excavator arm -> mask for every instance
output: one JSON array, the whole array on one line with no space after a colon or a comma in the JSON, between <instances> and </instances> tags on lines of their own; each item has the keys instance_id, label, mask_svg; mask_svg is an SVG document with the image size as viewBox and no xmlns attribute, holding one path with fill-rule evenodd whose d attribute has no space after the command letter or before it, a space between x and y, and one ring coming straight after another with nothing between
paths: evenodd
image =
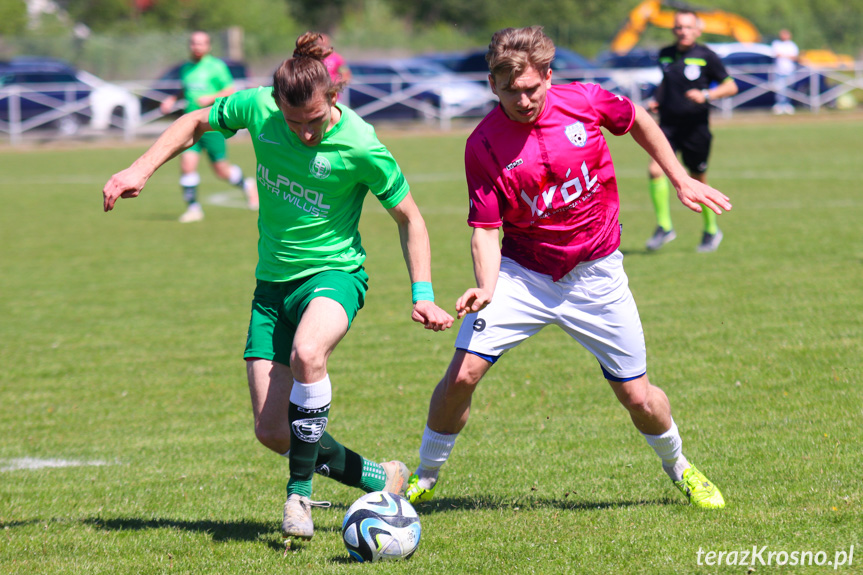
<instances>
[{"instance_id":1,"label":"excavator arm","mask_svg":"<svg viewBox=\"0 0 863 575\"><path fill-rule=\"evenodd\" d=\"M624 54L630 51L637 43L648 26L671 29L673 25L675 11L679 9L689 9L696 13L704 27L703 31L707 33L732 37L741 42L760 42L761 36L756 27L748 20L738 15L718 10L705 10L692 7L681 2L677 2L657 0L645 0L639 4L630 12L629 17L611 43L610 49L615 53ZM665 10L664 5L670 8Z\"/></svg>"}]
</instances>

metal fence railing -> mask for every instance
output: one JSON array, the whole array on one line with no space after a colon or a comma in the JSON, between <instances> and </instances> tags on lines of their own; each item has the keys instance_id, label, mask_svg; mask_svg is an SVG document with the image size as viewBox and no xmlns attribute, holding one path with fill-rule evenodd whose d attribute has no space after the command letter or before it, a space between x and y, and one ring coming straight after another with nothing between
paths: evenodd
<instances>
[{"instance_id":1,"label":"metal fence railing","mask_svg":"<svg viewBox=\"0 0 863 575\"><path fill-rule=\"evenodd\" d=\"M65 83L12 84L0 87L0 133L6 133L13 145L20 144L26 132L46 132L57 137L72 137L101 132L113 127L122 130L125 137L131 140L140 124L140 103L138 97L118 86L108 84L92 86L76 82Z\"/></svg>"},{"instance_id":2,"label":"metal fence railing","mask_svg":"<svg viewBox=\"0 0 863 575\"><path fill-rule=\"evenodd\" d=\"M25 84L0 86L0 134L5 134L13 146L21 143L26 135L40 133L48 137L91 137L113 130L130 139L143 132L145 127L165 119L158 105L179 87L176 82L147 82L139 81L93 86L78 84ZM389 77L354 77L340 101L371 121L382 119L419 119L447 129L454 118L483 116L497 100L488 87L485 74L453 75L444 79ZM787 82L786 94L796 106L817 113L827 106L834 105L846 94L863 88L863 61L853 67L841 70L800 67ZM714 103L720 114L727 117L740 108L771 105L776 93L782 88L776 81L771 66L727 67L741 89L737 95ZM650 78L656 79L658 70L591 69L571 74L555 72L556 81L582 81L599 83L606 89L626 96L641 105L649 93ZM245 80L245 86L268 84L269 77Z\"/></svg>"},{"instance_id":3,"label":"metal fence railing","mask_svg":"<svg viewBox=\"0 0 863 575\"><path fill-rule=\"evenodd\" d=\"M776 77L771 65L728 67L728 71L737 82L741 89L738 95L716 103L725 116L731 116L733 110L759 101L772 100L778 91L783 91L788 98L797 105L817 113L824 107L834 104L844 95L863 88L863 61L848 69L835 69L800 67L789 77L781 80Z\"/></svg>"}]
</instances>

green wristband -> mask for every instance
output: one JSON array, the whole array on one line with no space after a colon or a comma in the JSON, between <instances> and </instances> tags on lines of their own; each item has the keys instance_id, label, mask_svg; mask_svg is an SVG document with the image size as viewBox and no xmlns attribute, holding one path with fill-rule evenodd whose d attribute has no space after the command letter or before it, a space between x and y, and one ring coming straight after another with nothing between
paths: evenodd
<instances>
[{"instance_id":1,"label":"green wristband","mask_svg":"<svg viewBox=\"0 0 863 575\"><path fill-rule=\"evenodd\" d=\"M411 284L412 300L414 304L421 300L434 302L434 294L431 282L415 282Z\"/></svg>"}]
</instances>

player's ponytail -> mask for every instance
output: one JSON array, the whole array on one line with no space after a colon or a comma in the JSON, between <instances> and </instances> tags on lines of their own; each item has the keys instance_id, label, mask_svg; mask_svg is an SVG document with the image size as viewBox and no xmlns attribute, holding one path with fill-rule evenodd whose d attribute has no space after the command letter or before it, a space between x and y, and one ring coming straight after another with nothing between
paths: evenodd
<instances>
[{"instance_id":1,"label":"player's ponytail","mask_svg":"<svg viewBox=\"0 0 863 575\"><path fill-rule=\"evenodd\" d=\"M315 32L306 32L298 38L292 58L285 60L274 73L272 95L278 107L301 107L309 102L319 94L330 97L339 92L344 84L334 83L323 63L324 58L333 52L332 48L323 46L322 34Z\"/></svg>"}]
</instances>

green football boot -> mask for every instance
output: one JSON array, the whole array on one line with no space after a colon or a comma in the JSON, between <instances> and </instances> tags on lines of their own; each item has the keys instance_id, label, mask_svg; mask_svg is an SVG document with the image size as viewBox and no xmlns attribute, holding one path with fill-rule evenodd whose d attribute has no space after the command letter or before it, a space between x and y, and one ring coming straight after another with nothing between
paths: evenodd
<instances>
[{"instance_id":1,"label":"green football boot","mask_svg":"<svg viewBox=\"0 0 863 575\"><path fill-rule=\"evenodd\" d=\"M423 489L418 484L419 478L417 474L412 474L408 480L407 489L405 493L405 496L411 504L426 502L430 501L434 496L437 485L437 483L430 489Z\"/></svg>"},{"instance_id":2,"label":"green football boot","mask_svg":"<svg viewBox=\"0 0 863 575\"><path fill-rule=\"evenodd\" d=\"M718 488L702 473L692 466L685 470L681 481L673 481L674 485L686 496L691 505L704 509L719 509L725 506L724 498Z\"/></svg>"}]
</instances>

